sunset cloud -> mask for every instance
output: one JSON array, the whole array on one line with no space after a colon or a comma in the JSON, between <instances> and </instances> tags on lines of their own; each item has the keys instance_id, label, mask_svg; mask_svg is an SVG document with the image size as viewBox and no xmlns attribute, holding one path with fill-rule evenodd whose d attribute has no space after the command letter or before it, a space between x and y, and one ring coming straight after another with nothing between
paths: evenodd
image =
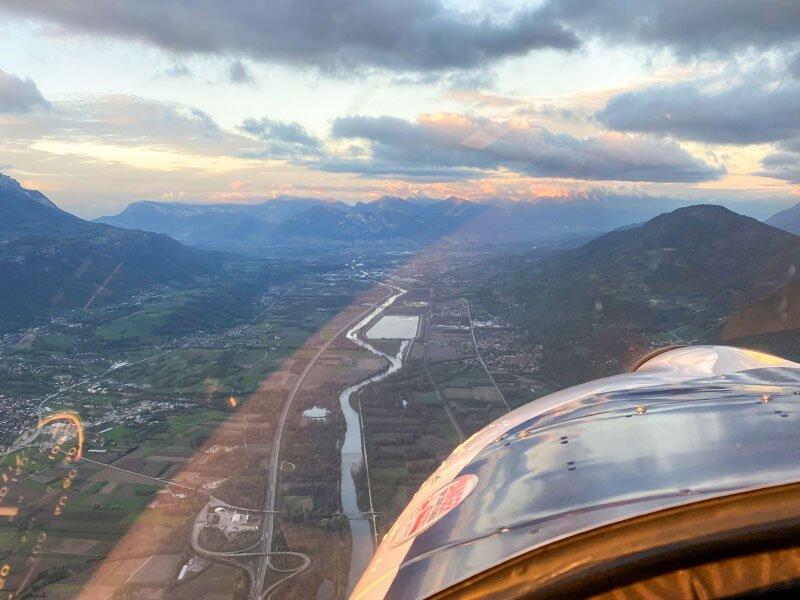
<instances>
[{"instance_id":1,"label":"sunset cloud","mask_svg":"<svg viewBox=\"0 0 800 600\"><path fill-rule=\"evenodd\" d=\"M725 170L694 157L674 142L643 136L605 134L584 138L554 133L544 128L521 121L512 122L445 114L424 116L415 123L391 117L349 117L336 120L332 129L332 137L367 140L371 145L371 155L366 158L343 158L326 160L316 166L321 169L377 176L404 176L426 178L464 178L485 176L486 172L503 169L532 176L600 180L673 182L696 182L719 178Z\"/></svg>"},{"instance_id":2,"label":"sunset cloud","mask_svg":"<svg viewBox=\"0 0 800 600\"><path fill-rule=\"evenodd\" d=\"M800 4L794 0L649 0L456 2L449 0L234 1L82 0L2 0L4 35L0 40L0 162L10 175L44 186L57 200L62 189L72 202L118 202L122 199L185 193L202 198L232 193L230 182L254 182L239 193L260 194L285 186L354 201L394 190L470 197L538 195L542 189L574 190L633 185L650 193L710 202L737 197L788 203L800 177L794 140L800 139Z\"/></svg>"}]
</instances>

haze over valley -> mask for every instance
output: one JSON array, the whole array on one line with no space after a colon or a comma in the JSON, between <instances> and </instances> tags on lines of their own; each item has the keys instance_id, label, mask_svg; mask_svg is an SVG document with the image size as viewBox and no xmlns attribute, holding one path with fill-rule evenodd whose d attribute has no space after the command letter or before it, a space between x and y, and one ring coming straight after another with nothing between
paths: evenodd
<instances>
[{"instance_id":1,"label":"haze over valley","mask_svg":"<svg viewBox=\"0 0 800 600\"><path fill-rule=\"evenodd\" d=\"M585 198L529 204L387 198L353 206L310 199L279 199L253 205L134 204L116 217L90 223L61 210L44 195L4 176L0 193L0 268L5 286L0 324L4 415L3 457L19 456L34 438L47 447L47 438L36 434L36 420L51 414L80 414L90 460L79 471L73 505L54 522L36 520L34 507L53 501L46 491L32 506L23 501L32 484L19 485L11 498L22 510L17 517L68 537L77 530L110 555L85 585L102 588L115 578L116 557L173 565L146 586L167 586L176 597L194 593L193 579L251 598L280 589L299 596L307 586L348 591L363 572L376 539L385 534L416 488L460 441L510 410L567 385L620 372L645 353L665 345L734 342L800 359L795 310L799 236L714 204L674 207L674 202ZM63 591L90 562L62 564L55 553L37 584ZM86 531L88 520L135 519L130 525ZM183 516L159 534L147 523L174 513ZM131 535L147 544L146 557L129 548ZM42 477L56 477L61 467L41 465Z\"/></svg>"},{"instance_id":2,"label":"haze over valley","mask_svg":"<svg viewBox=\"0 0 800 600\"><path fill-rule=\"evenodd\" d=\"M477 484L468 472L453 489L435 484L441 503L424 502L413 521L398 516L451 453L488 425L493 446L478 458L488 464L506 450L496 432L517 408L549 405L554 391L627 371L644 356L674 346L725 344L800 359L800 3L777 0L638 2L388 0L329 2L141 0L0 0L0 563L0 599L267 600L277 598L345 600L365 573L383 585L396 574L368 564L382 539L403 553L447 520ZM540 477L557 497L577 467L570 457ZM552 430L533 440L566 452L591 446ZM513 524L481 516L486 542L502 546ZM769 403L764 415L785 425L793 421ZM656 496L688 498L694 491L657 489ZM470 559L447 567L469 575ZM637 463L620 467L647 478Z\"/></svg>"}]
</instances>

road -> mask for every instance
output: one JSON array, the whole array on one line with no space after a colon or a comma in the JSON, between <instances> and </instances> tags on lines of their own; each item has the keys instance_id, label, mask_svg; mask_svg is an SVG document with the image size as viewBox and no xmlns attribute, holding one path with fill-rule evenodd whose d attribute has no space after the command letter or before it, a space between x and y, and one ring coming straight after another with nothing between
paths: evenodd
<instances>
[{"instance_id":1,"label":"road","mask_svg":"<svg viewBox=\"0 0 800 600\"><path fill-rule=\"evenodd\" d=\"M314 355L292 386L280 414L272 447L266 492L265 509L267 513L262 531L262 549L264 553L259 560L249 596L250 600L261 600L265 594L263 586L270 563L270 554L274 532L274 513L276 500L279 457L285 423L291 408L294 398L301 387L306 377L320 357L339 336L345 333L379 305L386 300L387 296L376 302L339 330L324 343ZM274 585L266 591L274 592Z\"/></svg>"},{"instance_id":2,"label":"road","mask_svg":"<svg viewBox=\"0 0 800 600\"><path fill-rule=\"evenodd\" d=\"M171 353L179 348L174 348L169 350L149 356L143 359L134 362L116 363L119 366L113 366L106 370L98 374L93 375L78 382L68 387L62 388L55 392L45 397L40 403L37 408L37 417L41 420L43 409L46 403L55 398L82 385L85 385L108 375L113 372L128 368L129 367L142 364Z\"/></svg>"},{"instance_id":3,"label":"road","mask_svg":"<svg viewBox=\"0 0 800 600\"><path fill-rule=\"evenodd\" d=\"M67 387L62 388L44 397L37 407L37 418L41 422L44 407L48 402L60 396L81 386L96 382L100 379L109 375L114 372L155 360L178 350L187 348L185 344L179 347L167 350L133 362L118 363L106 370L83 379ZM2 453L0 457L13 453L30 444L38 437L39 432L38 428L33 428L19 437L6 452ZM295 289L297 285L293 286L282 293L263 309L253 321L241 327L237 333L241 334L261 320L266 313L282 298ZM267 355L265 352L265 360Z\"/></svg>"},{"instance_id":4,"label":"road","mask_svg":"<svg viewBox=\"0 0 800 600\"><path fill-rule=\"evenodd\" d=\"M439 400L442 404L446 413L450 420L461 442L463 442L466 438L452 411L451 407L441 391L435 379L429 369L427 360L427 349L423 361L423 365L425 373L432 384L435 392Z\"/></svg>"},{"instance_id":5,"label":"road","mask_svg":"<svg viewBox=\"0 0 800 600\"><path fill-rule=\"evenodd\" d=\"M468 300L464 299L466 307L474 349L477 358L481 364L506 407L507 411L510 412L511 410L509 405L501 391L497 385L495 380L484 361L479 351L476 339L471 315L470 306Z\"/></svg>"},{"instance_id":6,"label":"road","mask_svg":"<svg viewBox=\"0 0 800 600\"><path fill-rule=\"evenodd\" d=\"M11 445L7 451L0 453L0 457L6 456L32 444L37 439L40 432L38 424L42 420L44 407L48 402L60 396L81 386L93 383L113 372L151 361L157 358L168 354L178 349L174 348L169 350L156 354L134 362L122 364L118 366L114 366L100 373L92 375L77 382L69 386L58 390L44 397L37 406L36 415L37 419L37 426L31 428L27 431L22 433L15 442Z\"/></svg>"},{"instance_id":7,"label":"road","mask_svg":"<svg viewBox=\"0 0 800 600\"><path fill-rule=\"evenodd\" d=\"M431 323L429 317L425 326L425 330L423 333L424 349L422 362L424 370L429 380L433 386L436 394L461 442L463 442L466 438L452 411L452 409L440 389L428 366L429 360L429 348L431 343ZM432 288L431 290L429 305L433 305Z\"/></svg>"},{"instance_id":8,"label":"road","mask_svg":"<svg viewBox=\"0 0 800 600\"><path fill-rule=\"evenodd\" d=\"M261 540L252 546L239 550L223 552L209 550L201 546L199 540L200 534L205 525L206 513L214 507L220 506L248 513L254 511L241 507L236 507L211 496L209 501L197 516L192 530L191 541L192 548L198 555L242 569L246 572L252 583L255 579L255 573L253 568L247 564L248 559L256 557L262 557L264 553L261 547ZM291 573L289 576L271 586L263 592L263 596L268 598L279 585L309 569L312 563L311 558L304 554L295 552L272 553L273 557L277 555L297 557L301 563L299 567L281 570L272 568L281 572Z\"/></svg>"}]
</instances>

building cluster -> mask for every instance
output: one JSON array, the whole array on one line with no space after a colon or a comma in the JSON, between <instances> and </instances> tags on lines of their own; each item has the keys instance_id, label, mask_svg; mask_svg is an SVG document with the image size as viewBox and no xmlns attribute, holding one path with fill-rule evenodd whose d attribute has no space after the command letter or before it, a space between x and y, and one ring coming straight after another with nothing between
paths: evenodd
<instances>
[{"instance_id":1,"label":"building cluster","mask_svg":"<svg viewBox=\"0 0 800 600\"><path fill-rule=\"evenodd\" d=\"M531 347L524 339L525 332L517 328L507 326L503 327L484 327L476 328L476 341L481 354L489 369L493 371L507 371L529 376L533 376L538 373L543 355L543 346L539 344Z\"/></svg>"},{"instance_id":2,"label":"building cluster","mask_svg":"<svg viewBox=\"0 0 800 600\"><path fill-rule=\"evenodd\" d=\"M206 513L206 517L205 526L217 529L227 535L232 535L245 532L251 532L258 531L260 526L261 520L260 516L230 507L222 506L218 506Z\"/></svg>"},{"instance_id":3,"label":"building cluster","mask_svg":"<svg viewBox=\"0 0 800 600\"><path fill-rule=\"evenodd\" d=\"M23 433L35 425L36 421L36 402L32 399L13 398L0 394L0 429L0 455L8 451L16 439Z\"/></svg>"}]
</instances>

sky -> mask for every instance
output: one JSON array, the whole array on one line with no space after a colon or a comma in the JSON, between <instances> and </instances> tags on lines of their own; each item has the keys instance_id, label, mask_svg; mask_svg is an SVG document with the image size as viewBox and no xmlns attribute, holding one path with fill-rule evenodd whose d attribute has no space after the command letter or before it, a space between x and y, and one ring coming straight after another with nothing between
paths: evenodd
<instances>
[{"instance_id":1,"label":"sky","mask_svg":"<svg viewBox=\"0 0 800 600\"><path fill-rule=\"evenodd\" d=\"M384 194L529 200L601 193L666 196L693 202L759 203L773 207L800 202L800 3L795 0L542 0L538 2L411 0L0 0L0 171L44 192L62 207L87 218L114 213L140 199L204 202L256 201L282 195L334 198L348 202L374 199Z\"/></svg>"}]
</instances>

